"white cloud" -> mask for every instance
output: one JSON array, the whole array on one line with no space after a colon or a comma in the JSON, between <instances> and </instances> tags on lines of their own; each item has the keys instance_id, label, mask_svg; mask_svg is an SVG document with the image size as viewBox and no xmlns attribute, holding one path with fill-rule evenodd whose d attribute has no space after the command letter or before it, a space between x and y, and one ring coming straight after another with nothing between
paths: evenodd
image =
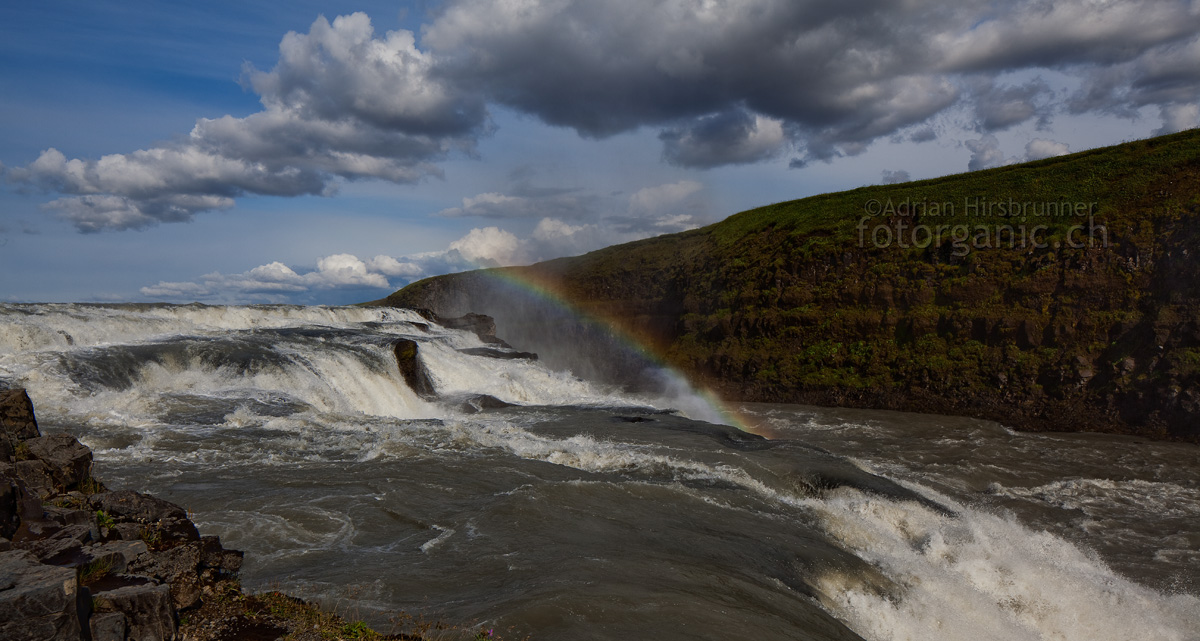
<instances>
[{"instance_id":1,"label":"white cloud","mask_svg":"<svg viewBox=\"0 0 1200 641\"><path fill-rule=\"evenodd\" d=\"M1024 149L1025 153L1023 157L1013 156L1006 156L1001 148L1001 144L997 137L991 134L987 134L978 139L965 141L964 145L973 153L968 163L968 170L973 171L997 167L1069 154L1070 150L1067 144L1043 138L1036 138L1027 143Z\"/></svg>"},{"instance_id":2,"label":"white cloud","mask_svg":"<svg viewBox=\"0 0 1200 641\"><path fill-rule=\"evenodd\" d=\"M655 214L678 205L686 199L703 189L703 185L699 182L688 180L683 180L677 182L644 188L634 193L630 199L630 214Z\"/></svg>"},{"instance_id":3,"label":"white cloud","mask_svg":"<svg viewBox=\"0 0 1200 641\"><path fill-rule=\"evenodd\" d=\"M277 261L269 264L257 267L246 273L247 280L251 280L259 282L286 284L297 286L305 280L302 277L289 267Z\"/></svg>"},{"instance_id":4,"label":"white cloud","mask_svg":"<svg viewBox=\"0 0 1200 641\"><path fill-rule=\"evenodd\" d=\"M696 227L706 208L699 197L704 185L688 179L639 189L623 203L612 197L603 197L578 189L535 187L523 182L513 186L513 190L523 195L488 192L464 198L462 207L442 210L438 216L522 219L539 218L530 238L521 240L497 227L476 228L449 248L458 251L466 260L486 264L511 264L531 262L590 251L608 245Z\"/></svg>"},{"instance_id":5,"label":"white cloud","mask_svg":"<svg viewBox=\"0 0 1200 641\"><path fill-rule=\"evenodd\" d=\"M1035 138L1028 143L1025 148L1025 160L1030 161L1070 154L1070 150L1067 144L1047 139Z\"/></svg>"},{"instance_id":6,"label":"white cloud","mask_svg":"<svg viewBox=\"0 0 1200 641\"><path fill-rule=\"evenodd\" d=\"M546 218L539 221L533 232L532 237L536 240L544 242L554 242L575 237L579 233L588 228L582 225L574 226L560 220Z\"/></svg>"},{"instance_id":7,"label":"white cloud","mask_svg":"<svg viewBox=\"0 0 1200 641\"><path fill-rule=\"evenodd\" d=\"M489 192L470 197L463 197L463 207L442 210L438 215L447 217L470 216L493 216L492 211L507 209L514 205L525 206L527 199L510 196L494 192Z\"/></svg>"},{"instance_id":8,"label":"white cloud","mask_svg":"<svg viewBox=\"0 0 1200 641\"><path fill-rule=\"evenodd\" d=\"M434 163L456 151L471 153L476 137L487 130L487 114L480 97L464 94L434 77L431 57L417 48L411 31L394 31L376 38L368 16L358 13L333 20L318 17L307 34L288 33L281 42L279 62L269 73L246 67L246 84L259 94L264 110L244 117L199 118L189 136L177 142L124 154L108 154L96 160L68 159L56 149L48 149L29 165L9 171L10 179L65 194L45 206L84 231L139 229L163 222L189 221L197 212L233 207L233 198L248 194L287 196L330 194L336 189L336 179L374 178L408 184L441 172Z\"/></svg>"},{"instance_id":9,"label":"white cloud","mask_svg":"<svg viewBox=\"0 0 1200 641\"><path fill-rule=\"evenodd\" d=\"M994 135L988 134L978 139L965 141L966 146L972 153L968 166L969 171L974 171L1018 163L1019 159L1015 157L1006 157L1001 149L999 140Z\"/></svg>"},{"instance_id":10,"label":"white cloud","mask_svg":"<svg viewBox=\"0 0 1200 641\"><path fill-rule=\"evenodd\" d=\"M607 246L697 227L697 221L693 214L679 209L692 210L694 198L703 191L703 184L692 181L680 181L641 189L631 195L623 215L611 215L590 223L576 223L550 217L541 218L526 238L496 226L474 228L442 250L400 257L379 255L365 261L352 254L335 254L319 258L314 269L302 272L276 260L238 274L209 273L194 282L162 282L141 288L143 297L156 300L199 300L234 303L251 302L304 302L315 292L337 290L394 289L422 277L484 267L519 265L584 253ZM553 189L545 189L548 194L558 193Z\"/></svg>"},{"instance_id":11,"label":"white cloud","mask_svg":"<svg viewBox=\"0 0 1200 641\"><path fill-rule=\"evenodd\" d=\"M494 227L474 228L465 236L449 244L449 250L456 252L469 262L482 266L507 266L524 262L525 254L517 237L513 233Z\"/></svg>"},{"instance_id":12,"label":"white cloud","mask_svg":"<svg viewBox=\"0 0 1200 641\"><path fill-rule=\"evenodd\" d=\"M1180 132L1200 126L1200 103L1191 103L1189 104L1176 104L1166 105L1161 108L1161 113L1163 125L1153 133L1160 135Z\"/></svg>"},{"instance_id":13,"label":"white cloud","mask_svg":"<svg viewBox=\"0 0 1200 641\"><path fill-rule=\"evenodd\" d=\"M161 281L157 285L141 287L140 292L145 297L156 300L173 300L177 299L194 300L210 297L210 289L203 284L192 282L171 282Z\"/></svg>"},{"instance_id":14,"label":"white cloud","mask_svg":"<svg viewBox=\"0 0 1200 641\"><path fill-rule=\"evenodd\" d=\"M401 262L394 258L382 255L379 255L366 262L368 270L390 277L414 277L422 274L423 270L421 266L414 262L409 261Z\"/></svg>"},{"instance_id":15,"label":"white cloud","mask_svg":"<svg viewBox=\"0 0 1200 641\"><path fill-rule=\"evenodd\" d=\"M309 279L319 287L329 288L338 287L370 287L385 288L389 286L387 278L382 274L370 272L366 264L355 256L348 254L336 254L320 259L315 272L309 274Z\"/></svg>"},{"instance_id":16,"label":"white cloud","mask_svg":"<svg viewBox=\"0 0 1200 641\"><path fill-rule=\"evenodd\" d=\"M364 12L338 17L330 24L323 16L315 21L306 35L290 31L281 41L279 63L268 73L247 66L246 79L268 109L298 114L304 120L329 123L351 118L387 130L461 134L477 127L483 114L482 102L460 95L455 88L434 77L432 56L417 48L414 33L406 30L391 31L377 39L368 16Z\"/></svg>"},{"instance_id":17,"label":"white cloud","mask_svg":"<svg viewBox=\"0 0 1200 641\"><path fill-rule=\"evenodd\" d=\"M401 263L393 258L380 256L365 262L350 254L335 254L318 259L316 269L301 274L286 264L276 261L262 265L238 274L223 274L215 272L202 276L198 282L160 282L155 285L141 288L140 293L145 297L158 300L213 300L223 302L291 302L297 296L317 291L343 289L387 289L393 286L387 276L414 276L419 274L419 268L409 263Z\"/></svg>"}]
</instances>

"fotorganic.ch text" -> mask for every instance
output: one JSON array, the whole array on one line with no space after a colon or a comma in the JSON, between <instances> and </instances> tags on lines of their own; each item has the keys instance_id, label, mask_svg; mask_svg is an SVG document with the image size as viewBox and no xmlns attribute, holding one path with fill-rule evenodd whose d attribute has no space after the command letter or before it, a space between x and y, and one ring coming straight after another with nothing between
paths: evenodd
<instances>
[{"instance_id":1,"label":"fotorganic.ch text","mask_svg":"<svg viewBox=\"0 0 1200 641\"><path fill-rule=\"evenodd\" d=\"M917 248L951 244L954 256L963 257L975 250L996 249L1059 248L1065 245L1073 249L1109 247L1108 228L1094 220L1098 203L1089 201L993 199L972 195L961 200L900 199L868 200L863 205L865 214L856 226L859 246ZM1062 239L1050 240L1051 230L1071 221L1076 223L1068 227Z\"/></svg>"}]
</instances>

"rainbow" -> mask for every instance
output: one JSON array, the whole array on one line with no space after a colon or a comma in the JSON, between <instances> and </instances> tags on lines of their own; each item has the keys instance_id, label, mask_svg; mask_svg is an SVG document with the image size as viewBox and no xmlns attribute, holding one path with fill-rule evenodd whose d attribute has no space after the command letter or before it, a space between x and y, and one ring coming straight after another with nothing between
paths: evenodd
<instances>
[{"instance_id":1,"label":"rainbow","mask_svg":"<svg viewBox=\"0 0 1200 641\"><path fill-rule=\"evenodd\" d=\"M772 432L758 421L751 419L737 408L721 399L717 393L692 381L688 376L670 364L665 357L646 340L640 339L614 318L608 318L586 311L561 294L548 279L542 278L531 270L519 267L480 269L477 274L517 288L538 300L558 308L586 325L602 329L619 340L626 347L685 386L704 402L723 423L743 431L770 438Z\"/></svg>"}]
</instances>

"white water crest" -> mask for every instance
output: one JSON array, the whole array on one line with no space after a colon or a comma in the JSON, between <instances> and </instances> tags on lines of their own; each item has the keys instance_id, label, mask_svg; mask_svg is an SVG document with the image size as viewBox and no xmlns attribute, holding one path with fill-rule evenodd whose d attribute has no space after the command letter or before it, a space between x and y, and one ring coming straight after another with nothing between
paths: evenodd
<instances>
[{"instance_id":1,"label":"white water crest","mask_svg":"<svg viewBox=\"0 0 1200 641\"><path fill-rule=\"evenodd\" d=\"M813 505L831 536L877 567L903 589L897 594L883 595L841 585L836 574L830 576L825 591L827 605L869 641L977 640L982 641L1125 641L1131 639L1190 641L1200 637L1200 598L1186 594L1162 594L1116 574L1094 555L1049 533L1030 530L1015 520L975 510L939 496L959 512L951 517L916 504L888 501L849 489L840 489Z\"/></svg>"},{"instance_id":2,"label":"white water crest","mask_svg":"<svg viewBox=\"0 0 1200 641\"><path fill-rule=\"evenodd\" d=\"M513 404L626 404L630 401L562 372L553 372L524 359L498 359L467 355L457 350L487 346L470 332L443 329L410 310L360 307L339 308L278 306L228 307L201 306L115 306L57 304L0 306L0 379L32 389L40 413L93 423L123 422L142 426L176 422L170 418L191 407L201 414L205 405L237 411L266 406L302 408L318 413L344 415L362 414L403 419L443 417L450 411L421 399L403 382L391 353L391 341L401 337L419 341L421 359L441 396L487 394Z\"/></svg>"}]
</instances>

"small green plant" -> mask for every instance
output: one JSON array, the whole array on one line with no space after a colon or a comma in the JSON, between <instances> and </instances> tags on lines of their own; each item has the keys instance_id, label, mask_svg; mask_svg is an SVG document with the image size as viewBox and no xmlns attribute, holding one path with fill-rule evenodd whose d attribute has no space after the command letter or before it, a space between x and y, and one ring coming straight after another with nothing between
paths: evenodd
<instances>
[{"instance_id":1,"label":"small green plant","mask_svg":"<svg viewBox=\"0 0 1200 641\"><path fill-rule=\"evenodd\" d=\"M89 475L78 483L78 490L85 495L91 495L105 492L107 488L100 482L91 476Z\"/></svg>"},{"instance_id":2,"label":"small green plant","mask_svg":"<svg viewBox=\"0 0 1200 641\"><path fill-rule=\"evenodd\" d=\"M34 459L27 443L21 442L16 444L14 455L17 462L25 461Z\"/></svg>"},{"instance_id":3,"label":"small green plant","mask_svg":"<svg viewBox=\"0 0 1200 641\"><path fill-rule=\"evenodd\" d=\"M140 537L150 550L156 550L162 542L161 534L157 528L145 527L140 531Z\"/></svg>"},{"instance_id":4,"label":"small green plant","mask_svg":"<svg viewBox=\"0 0 1200 641\"><path fill-rule=\"evenodd\" d=\"M348 639L367 639L375 636L375 632L362 621L357 621L343 625L340 632L342 636Z\"/></svg>"},{"instance_id":5,"label":"small green plant","mask_svg":"<svg viewBox=\"0 0 1200 641\"><path fill-rule=\"evenodd\" d=\"M96 582L109 574L113 568L112 560L104 558L92 561L77 568L77 577L80 584L85 586Z\"/></svg>"},{"instance_id":6,"label":"small green plant","mask_svg":"<svg viewBox=\"0 0 1200 641\"><path fill-rule=\"evenodd\" d=\"M116 524L112 517L103 510L97 510L96 513L98 525L102 528L111 528Z\"/></svg>"}]
</instances>

